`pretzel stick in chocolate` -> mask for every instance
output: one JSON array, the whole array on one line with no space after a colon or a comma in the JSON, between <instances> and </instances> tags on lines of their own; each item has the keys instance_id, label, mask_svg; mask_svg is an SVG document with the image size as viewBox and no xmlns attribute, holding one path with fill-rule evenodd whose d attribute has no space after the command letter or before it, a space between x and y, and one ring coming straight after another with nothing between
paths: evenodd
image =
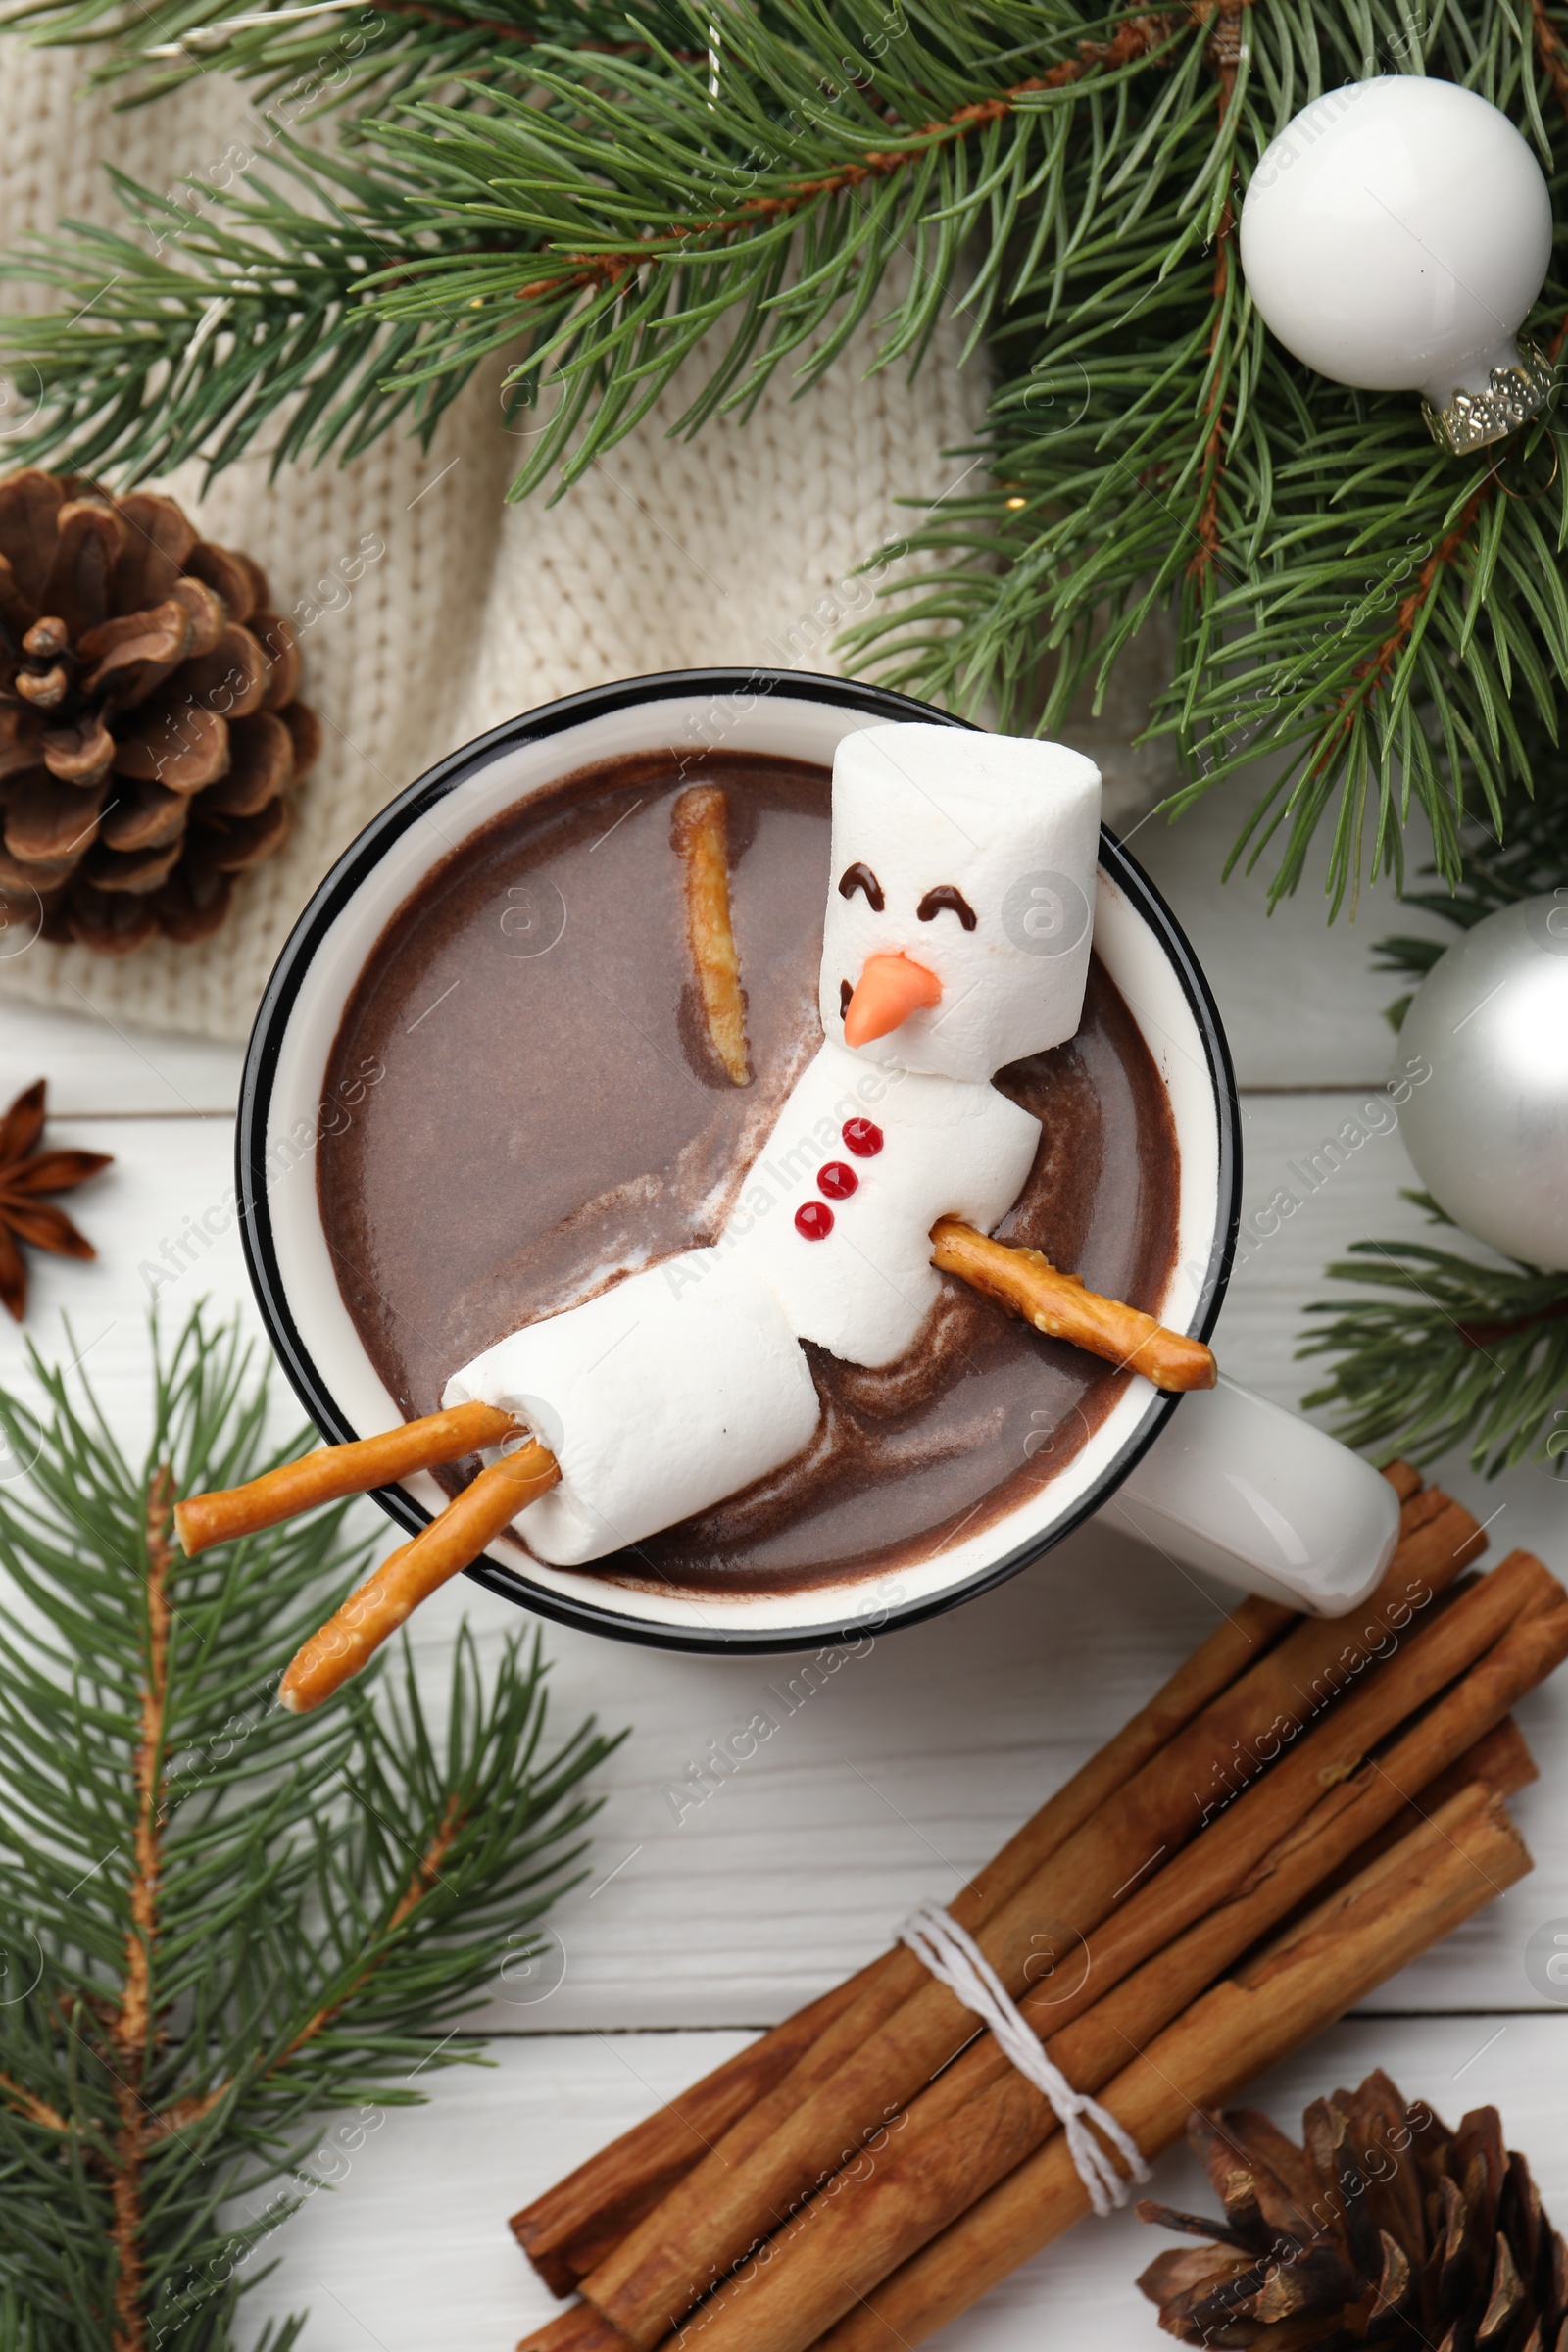
<instances>
[{"instance_id":1,"label":"pretzel stick in chocolate","mask_svg":"<svg viewBox=\"0 0 1568 2352\"><path fill-rule=\"evenodd\" d=\"M1079 1277L1058 1272L1039 1251L992 1240L955 1217L944 1217L932 1228L933 1264L957 1276L1023 1318L1044 1335L1067 1341L1119 1366L1131 1366L1162 1391L1181 1392L1214 1387L1218 1373L1212 1352L1203 1343L1171 1331L1142 1311L1085 1289Z\"/></svg>"},{"instance_id":2,"label":"pretzel stick in chocolate","mask_svg":"<svg viewBox=\"0 0 1568 2352\"><path fill-rule=\"evenodd\" d=\"M431 1592L471 1563L522 1509L557 1484L562 1474L553 1452L531 1439L486 1469L415 1539L388 1556L378 1569L298 1651L283 1677L278 1695L286 1710L304 1713L321 1704L363 1668L376 1649Z\"/></svg>"},{"instance_id":3,"label":"pretzel stick in chocolate","mask_svg":"<svg viewBox=\"0 0 1568 2352\"><path fill-rule=\"evenodd\" d=\"M511 1412L474 1402L441 1411L366 1440L320 1448L234 1489L204 1494L174 1504L175 1528L186 1554L192 1556L218 1544L252 1534L326 1502L393 1484L416 1472L454 1460L499 1443L516 1428Z\"/></svg>"},{"instance_id":4,"label":"pretzel stick in chocolate","mask_svg":"<svg viewBox=\"0 0 1568 2352\"><path fill-rule=\"evenodd\" d=\"M685 866L687 911L691 949L710 1042L720 1064L736 1087L751 1083L746 1031L746 1004L731 917L727 838L727 805L722 789L702 785L683 792L673 807L671 840Z\"/></svg>"}]
</instances>

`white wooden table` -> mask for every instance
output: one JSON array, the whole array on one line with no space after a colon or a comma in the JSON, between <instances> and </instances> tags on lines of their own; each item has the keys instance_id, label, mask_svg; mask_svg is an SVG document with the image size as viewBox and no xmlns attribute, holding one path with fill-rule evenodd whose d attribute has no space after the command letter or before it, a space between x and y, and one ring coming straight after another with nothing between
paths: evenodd
<instances>
[{"instance_id":1,"label":"white wooden table","mask_svg":"<svg viewBox=\"0 0 1568 2352\"><path fill-rule=\"evenodd\" d=\"M252 2298L252 2320L309 2305L313 2352L502 2352L555 2308L506 2232L507 2213L763 2027L870 1956L921 1895L946 1896L1203 1635L1216 1605L1199 1584L1130 1541L1108 1514L998 1592L847 1662L708 1803L682 1810L668 1793L710 1742L749 1720L784 1662L672 1657L549 1628L562 1723L587 1708L634 1733L606 1770L590 1878L559 1908L552 1960L530 1984L503 1986L482 2017L494 2068L434 2075L427 2108L395 2112L275 2241L282 2265ZM0 1003L0 1099L47 1071L55 1141L114 1152L117 1167L74 1203L102 1253L94 1267L35 1258L29 1330L48 1353L82 1354L109 1408L134 1418L144 1388L147 1262L228 1191L239 1053ZM1538 1866L1532 1877L1260 2087L1256 2096L1293 2130L1303 2099L1382 2065L1445 2115L1495 2100L1562 2224L1568 2221L1568 2105L1559 2092L1568 2023L1531 1988L1521 1955L1536 1927L1568 1914L1568 1679L1520 1710L1544 1777L1515 1806ZM1312 889L1265 923L1259 886L1216 879L1237 812L1217 800L1170 831L1150 823L1134 844L1191 932L1225 1012L1244 1100L1247 1207L1257 1208L1388 1074L1396 1048L1381 1013L1396 987L1370 968L1378 935L1421 923L1375 893L1354 926L1326 931ZM1354 1239L1425 1231L1398 1192L1415 1179L1396 1133L1371 1139L1237 1272L1216 1338L1227 1370L1293 1406L1310 1382L1292 1352L1325 1264ZM940 2339L957 2352L1023 2352L1048 2321L1054 2352L1161 2342L1132 2280L1157 2244L1126 2215L1082 2227ZM1561 1488L1536 1470L1486 1484L1452 1461L1432 1473L1492 1524L1494 1554L1523 1544L1568 1572L1568 1520ZM437 1661L461 1610L493 1640L516 1623L510 1607L460 1581L416 1620L417 1648ZM202 1289L223 1307L248 1298L232 1230L162 1300L175 1314ZM1184 2203L1200 2193L1178 2155L1159 2167L1157 2193ZM0 1327L0 1380L24 1380L22 1339Z\"/></svg>"}]
</instances>

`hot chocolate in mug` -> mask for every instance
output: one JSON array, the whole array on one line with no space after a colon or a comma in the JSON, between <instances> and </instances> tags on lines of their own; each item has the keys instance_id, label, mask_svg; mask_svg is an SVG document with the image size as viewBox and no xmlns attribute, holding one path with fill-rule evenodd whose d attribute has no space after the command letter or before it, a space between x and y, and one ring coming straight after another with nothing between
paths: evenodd
<instances>
[{"instance_id":1,"label":"hot chocolate in mug","mask_svg":"<svg viewBox=\"0 0 1568 2352\"><path fill-rule=\"evenodd\" d=\"M687 671L613 684L528 712L453 755L392 802L336 862L296 925L269 984L247 1055L237 1143L246 1260L270 1338L301 1400L329 1443L362 1437L435 1407L442 1383L505 1333L569 1306L572 1279L597 1296L714 1257L698 1229L670 1253L669 1219L733 1150L727 1232L764 1209L779 1149L763 1114L792 1100L813 1025L827 840L825 775L851 734L906 723L966 729L924 706L862 684L779 671ZM1314 1613L1341 1614L1365 1596L1393 1555L1398 1511L1391 1485L1328 1436L1230 1381L1177 1398L1134 1375L1065 1351L993 1320L949 1328L942 1400L922 1406L906 1366L879 1387L813 1358L831 1409L780 1487L683 1532L589 1560L543 1559L509 1532L469 1573L522 1606L613 1637L690 1650L810 1648L948 1609L1024 1569L1114 1496L1117 1522L1179 1563ZM1173 1330L1207 1339L1223 1299L1239 1211L1238 1113L1225 1039L1209 988L1178 925L1134 859L1102 829L1091 906L1066 873L1004 875L983 911L1054 986L1052 964L1092 938L1096 975L1069 1054L1011 1064L1014 1099L1044 1105L1047 1175L1082 1193L1077 1223L1108 1264L1144 1267L1144 1306ZM755 1095L732 1089L691 1048L693 991L662 1004L653 980L681 929L670 892L669 808L682 788L720 780L732 807L739 940L758 1062ZM867 1065L843 1127L848 1152L897 1130L899 1056ZM881 891L870 858L837 880L829 934L865 919ZM416 1531L447 1497L424 1473L378 1496L398 1524ZM961 973L976 911L952 889L931 892ZM873 852L914 870L914 818ZM858 1430L861 1474L831 1432ZM552 1405L541 1397L533 1420L548 1445Z\"/></svg>"}]
</instances>

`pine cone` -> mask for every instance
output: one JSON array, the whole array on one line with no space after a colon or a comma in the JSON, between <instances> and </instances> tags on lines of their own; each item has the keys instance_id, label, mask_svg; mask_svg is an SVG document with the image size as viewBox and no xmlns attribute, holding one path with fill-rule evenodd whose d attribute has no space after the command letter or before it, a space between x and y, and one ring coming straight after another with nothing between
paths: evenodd
<instances>
[{"instance_id":1,"label":"pine cone","mask_svg":"<svg viewBox=\"0 0 1568 2352\"><path fill-rule=\"evenodd\" d=\"M1568 2256L1546 2221L1525 2158L1504 2149L1496 2109L1475 2110L1452 2132L1419 2102L1408 2108L1388 2077L1378 2071L1353 2093L1342 2090L1305 2110L1302 2149L1254 2110L1192 2116L1188 2134L1225 2207L1226 2221L1212 2222L1145 2201L1140 2218L1219 2242L1158 2256L1138 2283L1160 2308L1160 2326L1184 2342L1274 2352L1328 2352L1384 2344L1407 2352L1563 2352L1568 2345Z\"/></svg>"},{"instance_id":2,"label":"pine cone","mask_svg":"<svg viewBox=\"0 0 1568 2352\"><path fill-rule=\"evenodd\" d=\"M300 661L291 624L270 609L267 578L248 556L202 541L174 501L145 492L113 501L87 481L27 469L0 481L0 891L30 910L34 891L44 906L43 936L121 956L158 932L182 943L211 936L226 915L234 875L282 848L292 825L290 791L317 759L320 738L316 716L296 696Z\"/></svg>"}]
</instances>

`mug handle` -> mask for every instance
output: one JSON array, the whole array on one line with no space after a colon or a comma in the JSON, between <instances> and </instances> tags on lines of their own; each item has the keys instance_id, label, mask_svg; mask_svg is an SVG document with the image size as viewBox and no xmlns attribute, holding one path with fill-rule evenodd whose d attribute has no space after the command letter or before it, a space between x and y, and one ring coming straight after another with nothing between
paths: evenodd
<instances>
[{"instance_id":1,"label":"mug handle","mask_svg":"<svg viewBox=\"0 0 1568 2352\"><path fill-rule=\"evenodd\" d=\"M1311 1614L1334 1617L1352 1609L1371 1592L1392 1558L1398 1535L1399 1504L1392 1484L1362 1458L1306 1421L1221 1376L1216 1389L1187 1395L1152 1447L1122 1483L1110 1505L1141 1540L1185 1565Z\"/></svg>"}]
</instances>

